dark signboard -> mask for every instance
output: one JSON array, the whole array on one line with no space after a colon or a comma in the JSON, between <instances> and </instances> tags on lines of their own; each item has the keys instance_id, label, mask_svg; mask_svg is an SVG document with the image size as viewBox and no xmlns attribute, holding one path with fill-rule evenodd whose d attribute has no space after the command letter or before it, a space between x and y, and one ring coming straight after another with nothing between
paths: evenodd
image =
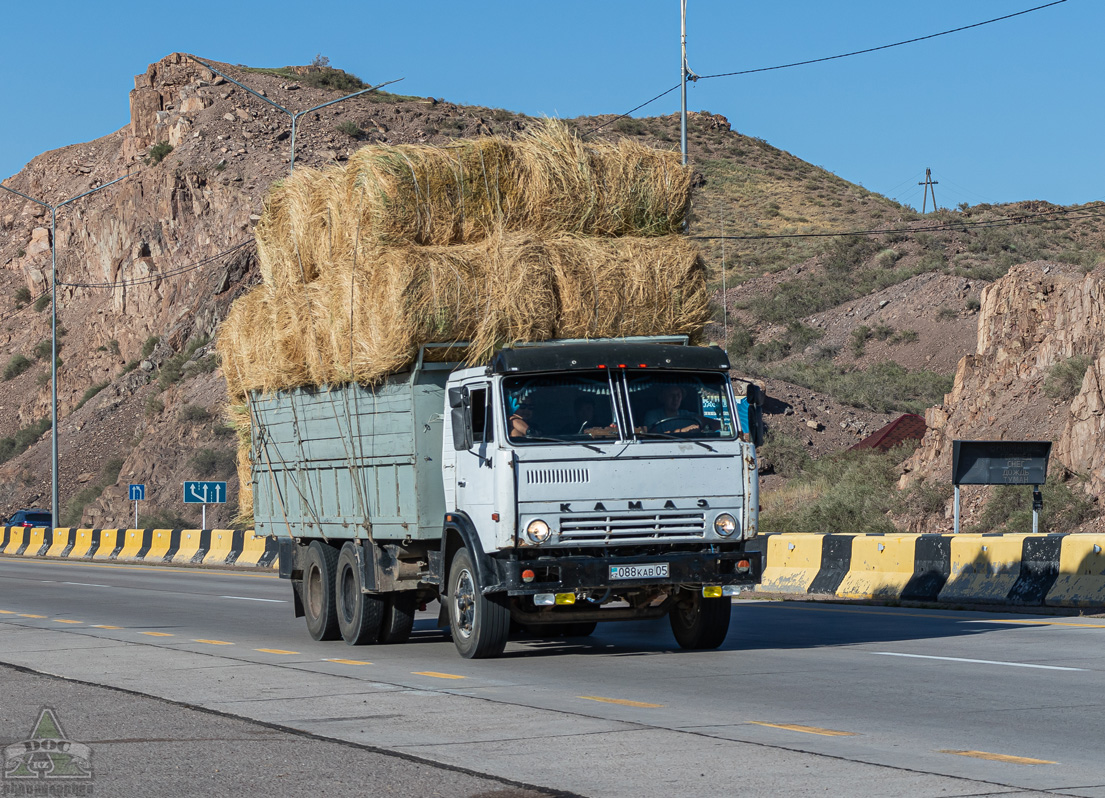
<instances>
[{"instance_id":1,"label":"dark signboard","mask_svg":"<svg viewBox=\"0 0 1105 798\"><path fill-rule=\"evenodd\" d=\"M954 485L971 484L1011 484L1042 485L1046 480L1048 460L1052 443L1048 441L983 441L953 440L953 468L952 481Z\"/></svg>"}]
</instances>

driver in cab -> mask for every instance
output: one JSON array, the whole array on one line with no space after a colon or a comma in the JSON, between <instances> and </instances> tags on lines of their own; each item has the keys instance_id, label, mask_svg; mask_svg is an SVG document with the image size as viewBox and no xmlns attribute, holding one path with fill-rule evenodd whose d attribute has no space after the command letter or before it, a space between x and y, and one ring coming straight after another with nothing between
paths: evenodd
<instances>
[{"instance_id":1,"label":"driver in cab","mask_svg":"<svg viewBox=\"0 0 1105 798\"><path fill-rule=\"evenodd\" d=\"M638 432L652 432L677 433L694 431L702 428L703 420L695 413L681 407L685 396L684 389L678 385L672 384L662 386L658 395L659 406L648 411L644 417L644 426L637 429Z\"/></svg>"}]
</instances>

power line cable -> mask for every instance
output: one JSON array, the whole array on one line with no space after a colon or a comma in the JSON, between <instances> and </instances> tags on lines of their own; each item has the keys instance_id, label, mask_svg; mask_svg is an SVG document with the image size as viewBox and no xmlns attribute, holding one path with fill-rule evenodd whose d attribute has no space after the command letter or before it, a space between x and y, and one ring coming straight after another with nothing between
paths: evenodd
<instances>
[{"instance_id":1,"label":"power line cable","mask_svg":"<svg viewBox=\"0 0 1105 798\"><path fill-rule=\"evenodd\" d=\"M1067 219L1100 218L1105 214L1105 206L1098 212L1076 213L1072 211L1061 210L1036 214L977 222L953 222L926 226L881 229L782 234L709 236L704 235L688 237L697 240L764 240L806 238L826 238L835 237L898 234L910 234L922 232L956 231L967 232L971 230L1012 226L1037 222L1058 221L1058 217Z\"/></svg>"},{"instance_id":2,"label":"power line cable","mask_svg":"<svg viewBox=\"0 0 1105 798\"><path fill-rule=\"evenodd\" d=\"M768 67L709 75L699 76L701 80L723 77L745 75L819 63L870 53L924 41L1006 20L1037 11L1066 2L1068 0L1055 0L1043 5L988 20L928 35L879 46L836 55Z\"/></svg>"},{"instance_id":3,"label":"power line cable","mask_svg":"<svg viewBox=\"0 0 1105 798\"><path fill-rule=\"evenodd\" d=\"M924 41L991 24L1034 12L1067 2L1067 0L1054 0L1046 4L988 20L936 33L897 42L836 55L766 67L700 76L694 76L693 81L726 77L747 75L808 65L846 58L875 52ZM679 88L681 84L676 85L628 111L623 113L587 132L583 136L589 136L608 126L619 119L624 118Z\"/></svg>"},{"instance_id":4,"label":"power line cable","mask_svg":"<svg viewBox=\"0 0 1105 798\"><path fill-rule=\"evenodd\" d=\"M166 278L176 276L199 269L232 254L254 242L254 238L250 237L224 251L214 254L192 264L169 271L150 275L140 279L106 283L74 283L58 281L58 286L77 288L121 288L157 282Z\"/></svg>"}]
</instances>

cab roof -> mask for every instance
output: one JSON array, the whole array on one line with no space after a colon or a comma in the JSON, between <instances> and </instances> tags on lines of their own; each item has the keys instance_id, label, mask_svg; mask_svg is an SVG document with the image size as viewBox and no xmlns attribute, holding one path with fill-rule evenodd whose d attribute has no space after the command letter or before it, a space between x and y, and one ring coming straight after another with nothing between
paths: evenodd
<instances>
[{"instance_id":1,"label":"cab roof","mask_svg":"<svg viewBox=\"0 0 1105 798\"><path fill-rule=\"evenodd\" d=\"M502 349L497 353L490 366L491 371L498 374L605 369L642 369L729 372L730 365L727 353L718 346L705 347L631 342L603 341L599 342L565 343Z\"/></svg>"}]
</instances>

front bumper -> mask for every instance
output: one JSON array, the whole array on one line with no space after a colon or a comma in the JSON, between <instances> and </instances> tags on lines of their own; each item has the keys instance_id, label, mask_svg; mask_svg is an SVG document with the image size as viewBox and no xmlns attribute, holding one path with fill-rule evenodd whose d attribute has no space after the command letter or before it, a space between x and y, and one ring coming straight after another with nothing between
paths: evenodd
<instances>
[{"instance_id":1,"label":"front bumper","mask_svg":"<svg viewBox=\"0 0 1105 798\"><path fill-rule=\"evenodd\" d=\"M511 596L566 592L581 590L632 589L641 587L691 585L732 585L749 586L759 583L762 572L762 553L754 551L728 551L724 552L673 552L666 554L638 556L561 556L549 555L522 560L493 558L500 582L491 590L505 590ZM646 565L654 563L668 563L668 576L664 578L610 579L611 566ZM747 572L737 572L737 562L747 560L750 566ZM532 570L536 577L528 583L521 578L524 570Z\"/></svg>"}]
</instances>

